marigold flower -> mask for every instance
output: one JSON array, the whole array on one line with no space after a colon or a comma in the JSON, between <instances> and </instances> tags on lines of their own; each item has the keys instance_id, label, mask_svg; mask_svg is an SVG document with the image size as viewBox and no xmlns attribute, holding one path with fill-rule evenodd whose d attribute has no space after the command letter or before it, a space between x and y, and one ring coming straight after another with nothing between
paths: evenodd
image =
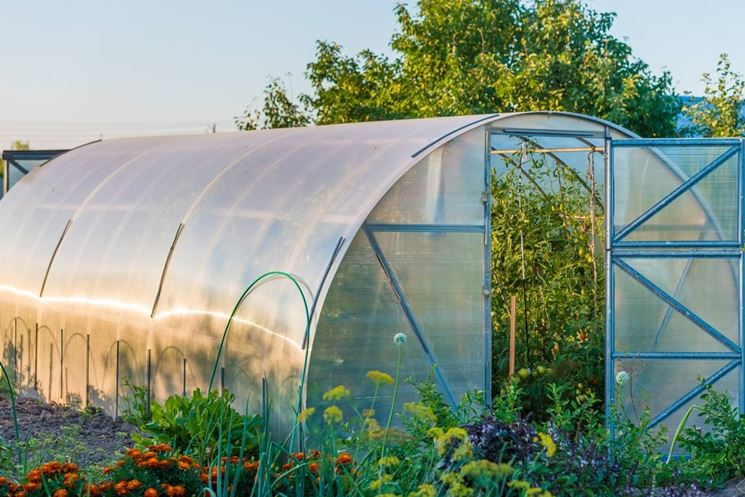
<instances>
[{"instance_id":1,"label":"marigold flower","mask_svg":"<svg viewBox=\"0 0 745 497\"><path fill-rule=\"evenodd\" d=\"M39 483L28 483L24 485L24 489L28 492L32 492L37 490L42 487ZM0 485L4 484L4 482L0 480Z\"/></svg>"},{"instance_id":2,"label":"marigold flower","mask_svg":"<svg viewBox=\"0 0 745 497\"><path fill-rule=\"evenodd\" d=\"M125 455L128 457L132 458L136 458L142 455L141 451L135 448L131 448L126 450Z\"/></svg>"},{"instance_id":3,"label":"marigold flower","mask_svg":"<svg viewBox=\"0 0 745 497\"><path fill-rule=\"evenodd\" d=\"M149 450L155 452L169 452L173 451L172 446L171 448L168 444L162 443L154 445L153 445L149 447Z\"/></svg>"},{"instance_id":4,"label":"marigold flower","mask_svg":"<svg viewBox=\"0 0 745 497\"><path fill-rule=\"evenodd\" d=\"M352 462L352 457L349 453L345 452L341 454L340 454L338 458L337 459L337 463L342 464L348 464Z\"/></svg>"},{"instance_id":5,"label":"marigold flower","mask_svg":"<svg viewBox=\"0 0 745 497\"><path fill-rule=\"evenodd\" d=\"M27 474L27 480L32 483L40 483L41 481L41 471L38 469L34 469Z\"/></svg>"},{"instance_id":6,"label":"marigold flower","mask_svg":"<svg viewBox=\"0 0 745 497\"><path fill-rule=\"evenodd\" d=\"M298 414L297 419L298 422L301 423L305 422L307 419L315 413L316 409L315 407L310 407L303 410Z\"/></svg>"},{"instance_id":7,"label":"marigold flower","mask_svg":"<svg viewBox=\"0 0 745 497\"><path fill-rule=\"evenodd\" d=\"M317 463L313 462L308 465L308 468L311 473L317 473L320 467L321 466Z\"/></svg>"},{"instance_id":8,"label":"marigold flower","mask_svg":"<svg viewBox=\"0 0 745 497\"><path fill-rule=\"evenodd\" d=\"M146 489L144 493L144 497L158 497L159 493L158 492L155 488L149 487L151 488Z\"/></svg>"},{"instance_id":9,"label":"marigold flower","mask_svg":"<svg viewBox=\"0 0 745 497\"><path fill-rule=\"evenodd\" d=\"M298 452L294 454L293 453L293 457L297 460L300 461L304 459L305 457L304 453L302 452Z\"/></svg>"},{"instance_id":10,"label":"marigold flower","mask_svg":"<svg viewBox=\"0 0 745 497\"><path fill-rule=\"evenodd\" d=\"M395 379L386 373L376 370L372 370L367 372L366 376L376 385L387 384L391 385L395 383Z\"/></svg>"},{"instance_id":11,"label":"marigold flower","mask_svg":"<svg viewBox=\"0 0 745 497\"><path fill-rule=\"evenodd\" d=\"M183 461L179 461L178 464L179 469L184 471L189 469L191 466L192 465L188 463Z\"/></svg>"},{"instance_id":12,"label":"marigold flower","mask_svg":"<svg viewBox=\"0 0 745 497\"><path fill-rule=\"evenodd\" d=\"M250 471L255 471L258 469L259 463L254 461L250 462L246 462L243 466L245 470Z\"/></svg>"},{"instance_id":13,"label":"marigold flower","mask_svg":"<svg viewBox=\"0 0 745 497\"><path fill-rule=\"evenodd\" d=\"M127 483L127 489L131 491L135 490L141 486L142 484L139 480L135 479L133 479Z\"/></svg>"},{"instance_id":14,"label":"marigold flower","mask_svg":"<svg viewBox=\"0 0 745 497\"><path fill-rule=\"evenodd\" d=\"M332 405L325 409L323 415L325 422L329 424L340 423L343 419L343 414L340 408L335 405Z\"/></svg>"},{"instance_id":15,"label":"marigold flower","mask_svg":"<svg viewBox=\"0 0 745 497\"><path fill-rule=\"evenodd\" d=\"M323 400L330 401L338 401L350 396L351 392L347 388L342 385L338 385L323 394Z\"/></svg>"}]
</instances>

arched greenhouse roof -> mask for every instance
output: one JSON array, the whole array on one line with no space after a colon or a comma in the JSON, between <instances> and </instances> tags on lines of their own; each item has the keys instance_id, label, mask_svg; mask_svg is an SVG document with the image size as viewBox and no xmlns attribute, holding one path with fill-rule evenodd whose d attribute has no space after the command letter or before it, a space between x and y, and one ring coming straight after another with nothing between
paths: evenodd
<instances>
[{"instance_id":1,"label":"arched greenhouse roof","mask_svg":"<svg viewBox=\"0 0 745 497\"><path fill-rule=\"evenodd\" d=\"M209 364L216 352L197 345L197 337L219 337L235 302L250 282L267 271L284 271L297 277L309 306L318 311L351 242L378 203L406 173L435 150L477 128L493 125L516 130L533 128L593 132L596 140L606 128L616 137L631 137L629 132L601 120L568 113L522 113L406 120L206 135L114 139L93 143L63 154L23 178L0 203L0 261L0 316L5 334L19 326L46 339L52 352L66 358L67 350L84 347L86 334L92 351L102 330L116 339L116 351L108 341L105 345L106 365L129 353L132 375L141 379L152 350L168 351L170 336L195 336L192 355ZM276 370L296 364L305 355L305 314L296 290L284 282L258 288L236 317L260 332L261 351L256 357L270 380ZM119 377L106 373L96 386L100 401L111 407L113 389L120 390ZM166 360L164 351L161 363L175 371L165 385L172 390L180 389L180 354ZM57 381L50 367L47 389ZM189 370L199 386L205 378ZM286 375L277 374L277 382L287 381ZM483 141L483 157L488 156L487 143ZM316 323L310 329L311 345ZM184 359L184 379L189 367ZM60 399L67 387L59 387Z\"/></svg>"}]
</instances>

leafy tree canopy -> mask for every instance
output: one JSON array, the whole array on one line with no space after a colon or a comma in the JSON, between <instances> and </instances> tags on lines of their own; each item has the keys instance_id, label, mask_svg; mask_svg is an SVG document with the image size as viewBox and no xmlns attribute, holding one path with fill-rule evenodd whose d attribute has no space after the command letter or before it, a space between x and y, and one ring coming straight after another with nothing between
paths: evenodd
<instances>
[{"instance_id":1,"label":"leafy tree canopy","mask_svg":"<svg viewBox=\"0 0 745 497\"><path fill-rule=\"evenodd\" d=\"M715 137L726 137L741 136L745 131L745 118L743 106L743 98L745 94L745 81L740 74L732 70L731 63L727 54L721 54L717 66L717 73L716 80L708 73L704 74L702 80L705 85L704 98L682 110L692 123L683 130L685 134L696 136Z\"/></svg>"},{"instance_id":2,"label":"leafy tree canopy","mask_svg":"<svg viewBox=\"0 0 745 497\"><path fill-rule=\"evenodd\" d=\"M633 56L630 46L609 34L615 14L596 12L578 0L419 0L414 9L400 3L395 9L399 28L390 41L394 54L390 57L365 50L356 55L347 55L337 43L318 41L316 59L308 65L307 76L313 90L312 95L301 95L300 101L319 124L417 117L539 110L571 111L598 116L626 126L644 136L669 136L675 134L680 102L672 87L671 74L654 75L644 62ZM266 108L266 124L283 124L295 118L308 119L308 115L296 107Z\"/></svg>"}]
</instances>

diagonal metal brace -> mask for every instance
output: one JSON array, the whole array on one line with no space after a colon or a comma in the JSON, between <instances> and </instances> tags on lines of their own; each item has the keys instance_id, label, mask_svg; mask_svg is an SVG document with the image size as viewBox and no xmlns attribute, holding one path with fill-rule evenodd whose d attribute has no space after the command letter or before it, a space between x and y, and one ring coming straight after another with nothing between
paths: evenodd
<instances>
[{"instance_id":1,"label":"diagonal metal brace","mask_svg":"<svg viewBox=\"0 0 745 497\"><path fill-rule=\"evenodd\" d=\"M380 263L388 281L396 296L409 324L431 365L434 369L435 379L442 390L450 407L454 409L457 407L457 403L447 382L439 366L432 350L425 337L420 324L393 270L379 245L375 236L368 226L364 224L363 229L374 252L377 258Z\"/></svg>"},{"instance_id":2,"label":"diagonal metal brace","mask_svg":"<svg viewBox=\"0 0 745 497\"><path fill-rule=\"evenodd\" d=\"M642 224L648 220L670 204L676 199L685 193L724 163L739 152L739 146L733 146L695 174L689 178L634 220L629 223L616 234L614 241L617 242L621 240Z\"/></svg>"},{"instance_id":3,"label":"diagonal metal brace","mask_svg":"<svg viewBox=\"0 0 745 497\"><path fill-rule=\"evenodd\" d=\"M734 352L741 352L740 347L734 342L719 331L687 307L678 301L625 262L614 258L613 263L615 264L630 276L648 289L658 297L672 307L697 326Z\"/></svg>"}]
</instances>

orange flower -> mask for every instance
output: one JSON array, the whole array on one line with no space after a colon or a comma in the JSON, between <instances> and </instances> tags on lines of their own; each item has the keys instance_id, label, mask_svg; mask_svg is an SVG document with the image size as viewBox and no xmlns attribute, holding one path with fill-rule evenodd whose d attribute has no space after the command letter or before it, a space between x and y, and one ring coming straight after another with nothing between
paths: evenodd
<instances>
[{"instance_id":1,"label":"orange flower","mask_svg":"<svg viewBox=\"0 0 745 497\"><path fill-rule=\"evenodd\" d=\"M312 463L310 463L308 467L311 472L314 473L318 472L319 468L319 464L314 462Z\"/></svg>"},{"instance_id":2,"label":"orange flower","mask_svg":"<svg viewBox=\"0 0 745 497\"><path fill-rule=\"evenodd\" d=\"M178 465L179 469L184 471L189 469L191 466L190 464L183 461L179 461Z\"/></svg>"},{"instance_id":3,"label":"orange flower","mask_svg":"<svg viewBox=\"0 0 745 497\"><path fill-rule=\"evenodd\" d=\"M155 458L157 457L157 453L156 452L151 450L142 454L142 458L144 459Z\"/></svg>"},{"instance_id":4,"label":"orange flower","mask_svg":"<svg viewBox=\"0 0 745 497\"><path fill-rule=\"evenodd\" d=\"M319 450L313 449L311 452L311 458L316 458L320 457L321 454Z\"/></svg>"},{"instance_id":5,"label":"orange flower","mask_svg":"<svg viewBox=\"0 0 745 497\"><path fill-rule=\"evenodd\" d=\"M245 462L243 466L245 470L250 471L255 471L259 468L259 463L257 462Z\"/></svg>"},{"instance_id":6,"label":"orange flower","mask_svg":"<svg viewBox=\"0 0 745 497\"><path fill-rule=\"evenodd\" d=\"M79 469L78 465L73 463L65 463L62 467L62 472L65 473L76 473Z\"/></svg>"},{"instance_id":7,"label":"orange flower","mask_svg":"<svg viewBox=\"0 0 745 497\"><path fill-rule=\"evenodd\" d=\"M42 474L49 475L61 472L62 467L61 463L57 462L58 461L53 461L42 465L41 470Z\"/></svg>"},{"instance_id":8,"label":"orange flower","mask_svg":"<svg viewBox=\"0 0 745 497\"><path fill-rule=\"evenodd\" d=\"M169 452L173 451L172 446L171 448L168 444L162 443L148 447L150 451L159 452Z\"/></svg>"},{"instance_id":9,"label":"orange flower","mask_svg":"<svg viewBox=\"0 0 745 497\"><path fill-rule=\"evenodd\" d=\"M144 493L144 497L158 497L158 492L155 488L149 487Z\"/></svg>"},{"instance_id":10,"label":"orange flower","mask_svg":"<svg viewBox=\"0 0 745 497\"><path fill-rule=\"evenodd\" d=\"M293 457L297 460L300 461L304 459L304 453L302 452L296 452Z\"/></svg>"},{"instance_id":11,"label":"orange flower","mask_svg":"<svg viewBox=\"0 0 745 497\"><path fill-rule=\"evenodd\" d=\"M138 488L142 485L140 481L136 479L133 479L127 483L127 489L130 491L136 490Z\"/></svg>"},{"instance_id":12,"label":"orange flower","mask_svg":"<svg viewBox=\"0 0 745 497\"><path fill-rule=\"evenodd\" d=\"M74 484L78 481L79 477L77 473L69 473L65 475L64 482L64 486L69 487L67 488L74 486Z\"/></svg>"},{"instance_id":13,"label":"orange flower","mask_svg":"<svg viewBox=\"0 0 745 497\"><path fill-rule=\"evenodd\" d=\"M25 490L18 490L16 491L15 492L14 497L26 497L27 495L27 494Z\"/></svg>"},{"instance_id":14,"label":"orange flower","mask_svg":"<svg viewBox=\"0 0 745 497\"><path fill-rule=\"evenodd\" d=\"M133 448L126 450L126 456L134 459L139 457L143 454L137 449Z\"/></svg>"},{"instance_id":15,"label":"orange flower","mask_svg":"<svg viewBox=\"0 0 745 497\"><path fill-rule=\"evenodd\" d=\"M27 480L32 483L40 483L41 481L41 471L38 469L34 469L27 474Z\"/></svg>"},{"instance_id":16,"label":"orange flower","mask_svg":"<svg viewBox=\"0 0 745 497\"><path fill-rule=\"evenodd\" d=\"M108 474L113 470L109 467L104 467L104 468L102 472L104 475Z\"/></svg>"},{"instance_id":17,"label":"orange flower","mask_svg":"<svg viewBox=\"0 0 745 497\"><path fill-rule=\"evenodd\" d=\"M92 484L88 484L86 483L83 487L82 491L82 495L88 496L88 495L92 496L96 496L99 492L99 488Z\"/></svg>"},{"instance_id":18,"label":"orange flower","mask_svg":"<svg viewBox=\"0 0 745 497\"><path fill-rule=\"evenodd\" d=\"M127 484L128 483L126 480L122 480L114 485L114 489L117 495L125 495L128 493Z\"/></svg>"},{"instance_id":19,"label":"orange flower","mask_svg":"<svg viewBox=\"0 0 745 497\"><path fill-rule=\"evenodd\" d=\"M290 463L283 464L281 467L282 470L285 471L286 471L292 468L293 466L292 462L288 462Z\"/></svg>"},{"instance_id":20,"label":"orange flower","mask_svg":"<svg viewBox=\"0 0 745 497\"><path fill-rule=\"evenodd\" d=\"M340 464L349 464L352 462L352 458L350 454L345 452L344 451L337 459L337 463Z\"/></svg>"},{"instance_id":21,"label":"orange flower","mask_svg":"<svg viewBox=\"0 0 745 497\"><path fill-rule=\"evenodd\" d=\"M183 497L185 494L185 487L182 485L179 485L172 487L172 496L175 497Z\"/></svg>"},{"instance_id":22,"label":"orange flower","mask_svg":"<svg viewBox=\"0 0 745 497\"><path fill-rule=\"evenodd\" d=\"M25 490L29 492L32 492L39 489L42 486L38 483L28 483L24 485ZM4 483L0 481L0 484Z\"/></svg>"},{"instance_id":23,"label":"orange flower","mask_svg":"<svg viewBox=\"0 0 745 497\"><path fill-rule=\"evenodd\" d=\"M68 493L66 489L58 489L53 493L53 497L67 497L68 495Z\"/></svg>"},{"instance_id":24,"label":"orange flower","mask_svg":"<svg viewBox=\"0 0 745 497\"><path fill-rule=\"evenodd\" d=\"M207 484L209 478L207 474L204 472L203 471L200 475L200 479L203 484Z\"/></svg>"}]
</instances>

